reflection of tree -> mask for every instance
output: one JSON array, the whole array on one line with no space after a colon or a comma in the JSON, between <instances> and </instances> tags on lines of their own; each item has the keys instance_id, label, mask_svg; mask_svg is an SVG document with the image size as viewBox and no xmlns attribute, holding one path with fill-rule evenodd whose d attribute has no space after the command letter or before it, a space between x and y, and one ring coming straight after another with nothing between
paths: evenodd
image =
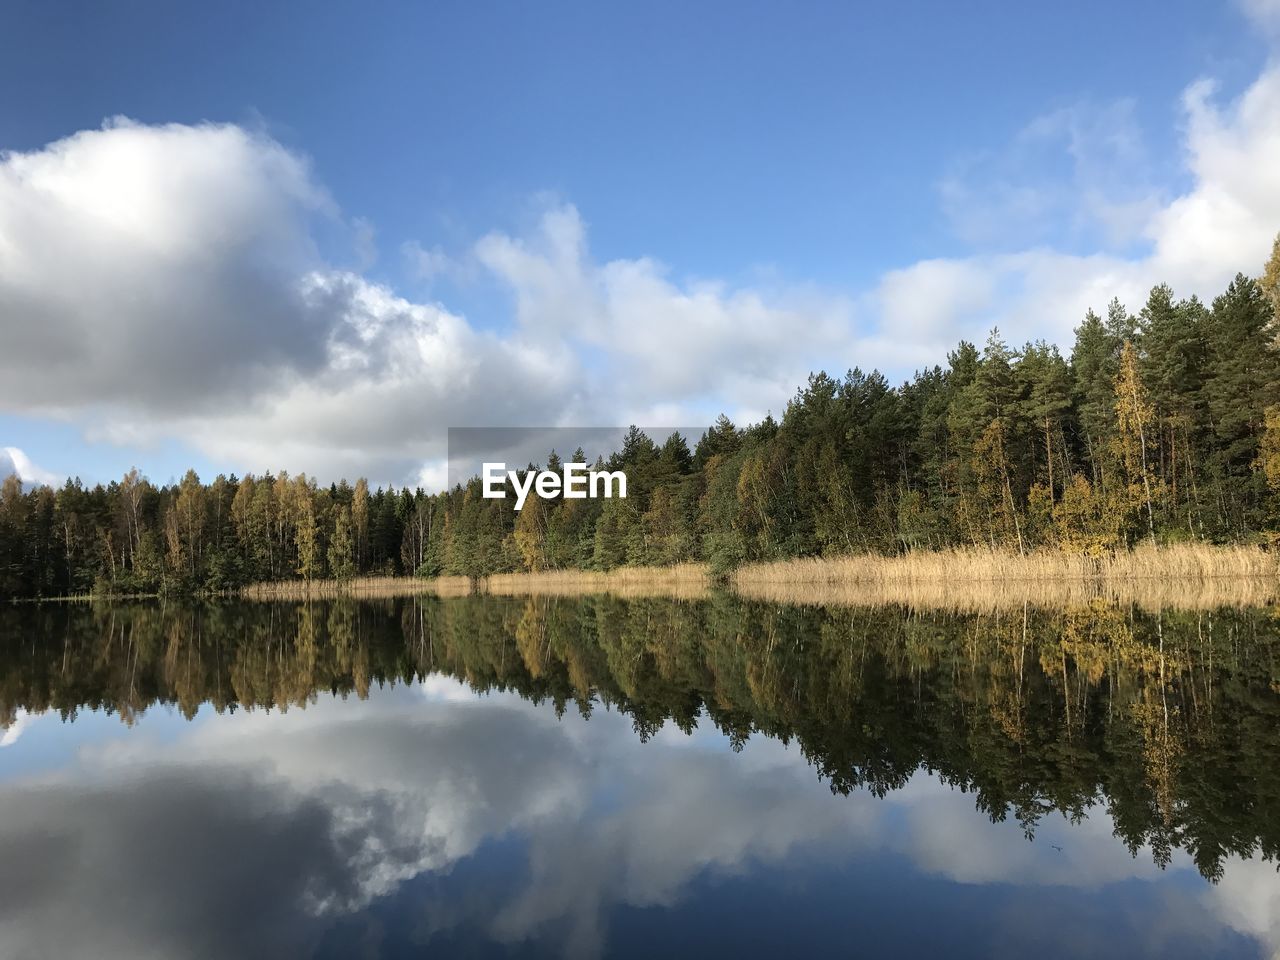
<instances>
[{"instance_id":1,"label":"reflection of tree","mask_svg":"<svg viewBox=\"0 0 1280 960\"><path fill-rule=\"evenodd\" d=\"M595 703L627 713L642 739L671 722L687 731L703 716L737 748L755 733L794 742L835 793L864 788L880 796L901 787L921 768L972 794L992 819L1013 818L1030 835L1048 812L1077 817L1104 803L1120 838L1134 852L1147 845L1161 865L1185 847L1206 876L1217 877L1228 854L1280 855L1280 673L1276 666L1280 623L1266 610L1152 614L1104 603L1061 613L1029 609L981 615L926 615L899 609L830 609L762 604L720 595L701 602L608 597L503 599L483 596L290 604L41 606L0 610L0 722L12 724L22 709L73 718L82 708L115 712L128 724L152 704L174 705L188 719L205 703L217 711L305 706L321 692L366 697L371 688L445 672L481 690L509 690L562 711L572 702L588 715Z\"/></svg>"}]
</instances>

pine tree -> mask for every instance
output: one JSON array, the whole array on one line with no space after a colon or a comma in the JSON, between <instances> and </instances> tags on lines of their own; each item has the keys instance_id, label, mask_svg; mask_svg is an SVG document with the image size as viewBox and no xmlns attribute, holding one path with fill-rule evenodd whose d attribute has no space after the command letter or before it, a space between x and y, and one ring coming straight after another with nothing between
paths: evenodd
<instances>
[{"instance_id":1,"label":"pine tree","mask_svg":"<svg viewBox=\"0 0 1280 960\"><path fill-rule=\"evenodd\" d=\"M1063 424L1071 408L1069 368L1056 348L1039 341L1024 348L1015 371L1023 401L1022 415L1026 422L1033 425L1042 440L1045 481L1050 498L1054 497L1057 488L1066 483L1069 466L1066 454Z\"/></svg>"},{"instance_id":2,"label":"pine tree","mask_svg":"<svg viewBox=\"0 0 1280 960\"><path fill-rule=\"evenodd\" d=\"M1181 515L1184 501L1191 507L1186 513L1190 532L1195 532L1200 507L1198 473L1202 459L1199 448L1205 420L1203 388L1206 379L1207 349L1204 332L1207 312L1197 299L1176 303L1168 285L1159 285L1153 289L1139 317L1141 333L1140 373L1155 409L1155 471L1167 488L1167 501L1174 516Z\"/></svg>"},{"instance_id":3,"label":"pine tree","mask_svg":"<svg viewBox=\"0 0 1280 960\"><path fill-rule=\"evenodd\" d=\"M703 433L694 450L694 466L700 470L714 455L728 456L736 452L741 444L741 434L731 420L726 415L720 414L713 426Z\"/></svg>"},{"instance_id":4,"label":"pine tree","mask_svg":"<svg viewBox=\"0 0 1280 960\"><path fill-rule=\"evenodd\" d=\"M1075 341L1071 355L1072 393L1077 412L1083 456L1089 465L1093 484L1100 485L1106 478L1106 454L1115 429L1114 416L1113 385L1118 366L1119 345L1098 316L1090 309L1084 321L1075 331Z\"/></svg>"},{"instance_id":5,"label":"pine tree","mask_svg":"<svg viewBox=\"0 0 1280 960\"><path fill-rule=\"evenodd\" d=\"M1210 377L1203 388L1214 441L1208 459L1216 488L1220 515L1225 528L1237 536L1260 519L1252 513L1260 504L1265 484L1254 468L1267 407L1276 402L1277 360L1273 311L1259 284L1238 274L1225 293L1214 299L1208 334Z\"/></svg>"},{"instance_id":6,"label":"pine tree","mask_svg":"<svg viewBox=\"0 0 1280 960\"><path fill-rule=\"evenodd\" d=\"M1147 437L1155 421L1155 413L1140 377L1136 350L1131 341L1126 340L1123 346L1115 386L1115 408L1118 428L1116 439L1119 459L1122 465L1133 497L1140 496L1145 504L1148 533L1153 544L1155 543L1155 528L1151 477L1147 456Z\"/></svg>"}]
</instances>

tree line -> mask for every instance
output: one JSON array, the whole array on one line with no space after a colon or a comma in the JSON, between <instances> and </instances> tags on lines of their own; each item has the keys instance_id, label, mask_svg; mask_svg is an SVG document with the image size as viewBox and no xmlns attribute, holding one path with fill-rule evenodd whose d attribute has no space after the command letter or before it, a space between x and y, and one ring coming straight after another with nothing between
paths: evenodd
<instances>
[{"instance_id":1,"label":"tree line","mask_svg":"<svg viewBox=\"0 0 1280 960\"><path fill-rule=\"evenodd\" d=\"M1280 244L1280 237L1260 280L1238 275L1210 305L1158 285L1135 312L1113 299L1104 316L1088 311L1067 354L1041 339L1013 349L995 329L981 348L964 340L939 364L895 387L879 372L813 373L780 414L741 428L722 415L692 446L678 433L659 443L633 426L619 449L595 464L628 474L627 499L531 498L518 513L511 499L484 499L479 478L441 493L342 482L323 486L305 475L219 476L207 485L191 470L176 484L156 486L134 470L110 485L24 488L15 476L0 485L0 597L219 591L262 580L340 578L371 574L423 576L701 562L720 572L746 562L863 551L892 552L976 543L1019 552L1051 547L1099 555L1144 541L1272 542L1280 503ZM545 468L558 471L562 456L552 450Z\"/></svg>"}]
</instances>

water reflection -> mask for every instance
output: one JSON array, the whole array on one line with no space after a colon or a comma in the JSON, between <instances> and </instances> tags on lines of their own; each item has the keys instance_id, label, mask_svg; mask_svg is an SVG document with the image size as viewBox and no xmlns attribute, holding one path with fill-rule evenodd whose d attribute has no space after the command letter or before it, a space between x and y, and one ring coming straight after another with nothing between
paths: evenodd
<instances>
[{"instance_id":1,"label":"water reflection","mask_svg":"<svg viewBox=\"0 0 1280 960\"><path fill-rule=\"evenodd\" d=\"M706 952L766 953L864 941L906 955L1257 955L1276 947L1277 739L1276 622L1270 610L1150 614L1109 605L984 617L770 606L721 597L710 601L433 598L356 604L11 608L0 614L0 702L9 756L59 729L43 716L110 712L132 725L75 738L75 751L41 772L3 773L0 854L11 868L0 887L0 954L52 956L394 955L425 946L447 952L648 955L708 939ZM148 707L170 704L192 724Z\"/></svg>"}]
</instances>

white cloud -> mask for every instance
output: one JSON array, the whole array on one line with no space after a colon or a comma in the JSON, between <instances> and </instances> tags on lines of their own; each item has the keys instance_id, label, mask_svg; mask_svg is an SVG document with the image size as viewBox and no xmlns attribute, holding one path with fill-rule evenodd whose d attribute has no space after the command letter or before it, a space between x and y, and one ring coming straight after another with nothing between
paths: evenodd
<instances>
[{"instance_id":1,"label":"white cloud","mask_svg":"<svg viewBox=\"0 0 1280 960\"><path fill-rule=\"evenodd\" d=\"M372 474L375 478L405 481L421 476L425 461L443 459L445 433L448 426L493 423L554 422L574 396L574 359L555 344L533 344L476 331L462 318L439 305L412 303L352 273L314 273L306 280L303 298L308 307L333 317L326 363L308 376L289 376L277 389L259 394L251 405L242 405L214 416L193 417L180 425L180 433L209 455L260 470L275 466L321 472L325 476Z\"/></svg>"},{"instance_id":2,"label":"white cloud","mask_svg":"<svg viewBox=\"0 0 1280 960\"><path fill-rule=\"evenodd\" d=\"M268 138L231 125L148 127L120 119L30 153L0 156L0 312L5 350L0 351L0 409L74 417L96 438L132 444L179 435L206 454L254 471L278 467L406 480L428 454L442 455L442 432L447 424L556 417L570 394L571 359L550 347L503 340L477 333L460 317L437 305L410 303L357 275L332 269L321 259L311 238L314 218L336 216L333 204L312 179L306 162ZM372 227L356 221L356 256L373 258Z\"/></svg>"},{"instance_id":3,"label":"white cloud","mask_svg":"<svg viewBox=\"0 0 1280 960\"><path fill-rule=\"evenodd\" d=\"M450 486L449 481L448 460L431 460L423 464L418 471L415 486L420 487L425 490L432 491L444 490Z\"/></svg>"},{"instance_id":4,"label":"white cloud","mask_svg":"<svg viewBox=\"0 0 1280 960\"><path fill-rule=\"evenodd\" d=\"M545 212L533 237L517 238L495 232L481 240L474 251L480 262L513 293L517 322L524 334L544 342L572 342L600 360L599 379L606 383L615 408L633 414L663 403L672 417L672 404L703 413L760 402L762 395L781 405L812 368L849 352L855 332L853 305L847 298L804 288L736 289L717 281L675 281L661 263L647 257L596 263L588 251L586 226L573 206L558 206Z\"/></svg>"},{"instance_id":5,"label":"white cloud","mask_svg":"<svg viewBox=\"0 0 1280 960\"><path fill-rule=\"evenodd\" d=\"M1187 122L1186 143L1189 167L1195 178L1195 187L1154 216L1146 231L1155 248L1149 264L1170 274L1170 281L1209 292L1238 270L1258 274L1280 224L1280 66L1273 66L1251 85L1237 101L1221 108L1213 103L1214 84L1203 80L1189 87L1184 97Z\"/></svg>"},{"instance_id":6,"label":"white cloud","mask_svg":"<svg viewBox=\"0 0 1280 960\"><path fill-rule=\"evenodd\" d=\"M55 474L39 467L19 447L0 447L0 481L15 473L25 485L42 485L57 486L61 484L63 479Z\"/></svg>"},{"instance_id":7,"label":"white cloud","mask_svg":"<svg viewBox=\"0 0 1280 960\"><path fill-rule=\"evenodd\" d=\"M847 305L808 293L771 296L712 283L677 284L647 258L596 265L587 254L585 227L572 206L550 206L530 239L491 234L466 258L515 292L517 324L503 333L481 332L443 304L410 302L384 286L324 263L311 240L311 220L338 214L301 159L266 137L229 125L147 127L119 119L36 151L0 158L0 301L6 349L0 359L0 407L11 411L60 415L81 422L90 438L132 445L175 436L241 471L284 468L333 476L362 474L397 482L436 475L423 469L442 458L447 426L613 423L660 409L669 416L693 401L707 420L722 404L785 396L827 350L846 344L851 327ZM423 272L452 269L442 253L409 248ZM371 225L355 221L357 256L374 257Z\"/></svg>"},{"instance_id":8,"label":"white cloud","mask_svg":"<svg viewBox=\"0 0 1280 960\"><path fill-rule=\"evenodd\" d=\"M282 366L305 375L323 363L325 335L315 315L299 308L295 279L315 258L307 218L331 211L331 202L312 182L304 162L271 140L231 125L145 127L118 119L100 130L82 132L34 153L9 153L0 158L0 302L5 350L0 355L0 403L12 410L73 411L101 403L139 409L199 408L268 386Z\"/></svg>"},{"instance_id":9,"label":"white cloud","mask_svg":"<svg viewBox=\"0 0 1280 960\"><path fill-rule=\"evenodd\" d=\"M450 675L438 672L430 674L419 681L417 688L427 700L465 703L475 702L476 698L474 693L465 683Z\"/></svg>"}]
</instances>

